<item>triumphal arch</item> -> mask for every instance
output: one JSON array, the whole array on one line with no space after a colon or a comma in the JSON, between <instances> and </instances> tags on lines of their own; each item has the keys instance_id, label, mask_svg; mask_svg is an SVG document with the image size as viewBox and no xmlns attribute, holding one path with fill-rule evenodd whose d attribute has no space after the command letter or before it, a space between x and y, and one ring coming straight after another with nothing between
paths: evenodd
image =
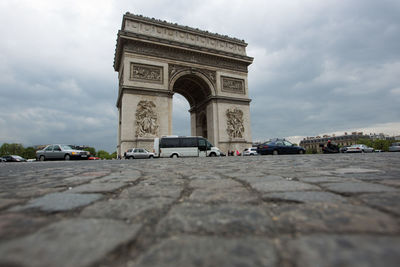
<instances>
[{"instance_id":1,"label":"triumphal arch","mask_svg":"<svg viewBox=\"0 0 400 267\"><path fill-rule=\"evenodd\" d=\"M223 151L242 149L251 145L250 104L248 84L248 66L253 62L253 58L246 56L246 43L241 40L167 22L127 13L123 17L121 29L118 33L114 62L114 68L119 74L119 90L117 104L119 115L118 138L118 155L133 147L144 147L152 150L154 137L173 134L172 125L172 98L175 93L182 94L190 104L191 136L204 136Z\"/></svg>"}]
</instances>

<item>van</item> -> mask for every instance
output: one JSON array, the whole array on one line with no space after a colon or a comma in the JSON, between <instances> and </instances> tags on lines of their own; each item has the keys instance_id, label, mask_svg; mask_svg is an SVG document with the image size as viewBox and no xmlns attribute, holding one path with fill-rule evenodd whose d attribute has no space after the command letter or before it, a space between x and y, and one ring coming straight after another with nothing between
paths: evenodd
<instances>
[{"instance_id":1,"label":"van","mask_svg":"<svg viewBox=\"0 0 400 267\"><path fill-rule=\"evenodd\" d=\"M155 157L162 157L160 158L170 157L174 158L181 157L211 157L220 156L221 154L220 150L212 145L207 139L202 137L188 136L162 136L164 137L154 139L154 151Z\"/></svg>"}]
</instances>

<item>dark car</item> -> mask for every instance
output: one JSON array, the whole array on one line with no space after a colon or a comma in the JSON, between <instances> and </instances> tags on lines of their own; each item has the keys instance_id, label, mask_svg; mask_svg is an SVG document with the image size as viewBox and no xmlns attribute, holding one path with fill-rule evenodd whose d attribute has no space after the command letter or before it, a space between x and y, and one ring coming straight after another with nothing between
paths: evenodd
<instances>
[{"instance_id":1,"label":"dark car","mask_svg":"<svg viewBox=\"0 0 400 267\"><path fill-rule=\"evenodd\" d=\"M263 155L270 154L274 155L283 154L303 154L305 153L305 149L303 147L297 146L286 140L280 139L276 139L278 140L271 140L257 146L257 153Z\"/></svg>"},{"instance_id":2,"label":"dark car","mask_svg":"<svg viewBox=\"0 0 400 267\"><path fill-rule=\"evenodd\" d=\"M2 161L7 162L25 162L28 161L24 158L16 155L7 155L2 157Z\"/></svg>"}]
</instances>

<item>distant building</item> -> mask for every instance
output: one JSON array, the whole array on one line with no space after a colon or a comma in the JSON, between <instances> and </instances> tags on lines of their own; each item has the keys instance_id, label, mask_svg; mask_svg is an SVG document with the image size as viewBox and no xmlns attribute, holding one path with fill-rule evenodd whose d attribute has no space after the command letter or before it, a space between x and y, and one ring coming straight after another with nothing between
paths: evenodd
<instances>
[{"instance_id":1,"label":"distant building","mask_svg":"<svg viewBox=\"0 0 400 267\"><path fill-rule=\"evenodd\" d=\"M371 139L370 135L364 135L363 132L353 132L349 135L346 131L343 135L339 136L333 135L331 136L327 135L323 135L323 137L318 136L316 137L307 137L303 139L300 143L300 146L304 147L307 151L312 151L316 153L322 153L322 149L319 145L326 145L328 141L329 140L337 144L342 147L345 146L349 146L355 144L356 144L359 139Z\"/></svg>"}]
</instances>

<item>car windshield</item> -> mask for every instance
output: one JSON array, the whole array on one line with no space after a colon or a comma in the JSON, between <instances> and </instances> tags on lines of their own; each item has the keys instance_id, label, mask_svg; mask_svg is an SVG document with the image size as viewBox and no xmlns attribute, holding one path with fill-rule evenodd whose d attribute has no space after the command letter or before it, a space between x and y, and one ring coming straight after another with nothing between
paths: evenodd
<instances>
[{"instance_id":1,"label":"car windshield","mask_svg":"<svg viewBox=\"0 0 400 267\"><path fill-rule=\"evenodd\" d=\"M62 150L73 150L70 146L66 145L61 145Z\"/></svg>"},{"instance_id":2,"label":"car windshield","mask_svg":"<svg viewBox=\"0 0 400 267\"><path fill-rule=\"evenodd\" d=\"M283 141L285 146L292 146L293 144L287 141Z\"/></svg>"}]
</instances>

